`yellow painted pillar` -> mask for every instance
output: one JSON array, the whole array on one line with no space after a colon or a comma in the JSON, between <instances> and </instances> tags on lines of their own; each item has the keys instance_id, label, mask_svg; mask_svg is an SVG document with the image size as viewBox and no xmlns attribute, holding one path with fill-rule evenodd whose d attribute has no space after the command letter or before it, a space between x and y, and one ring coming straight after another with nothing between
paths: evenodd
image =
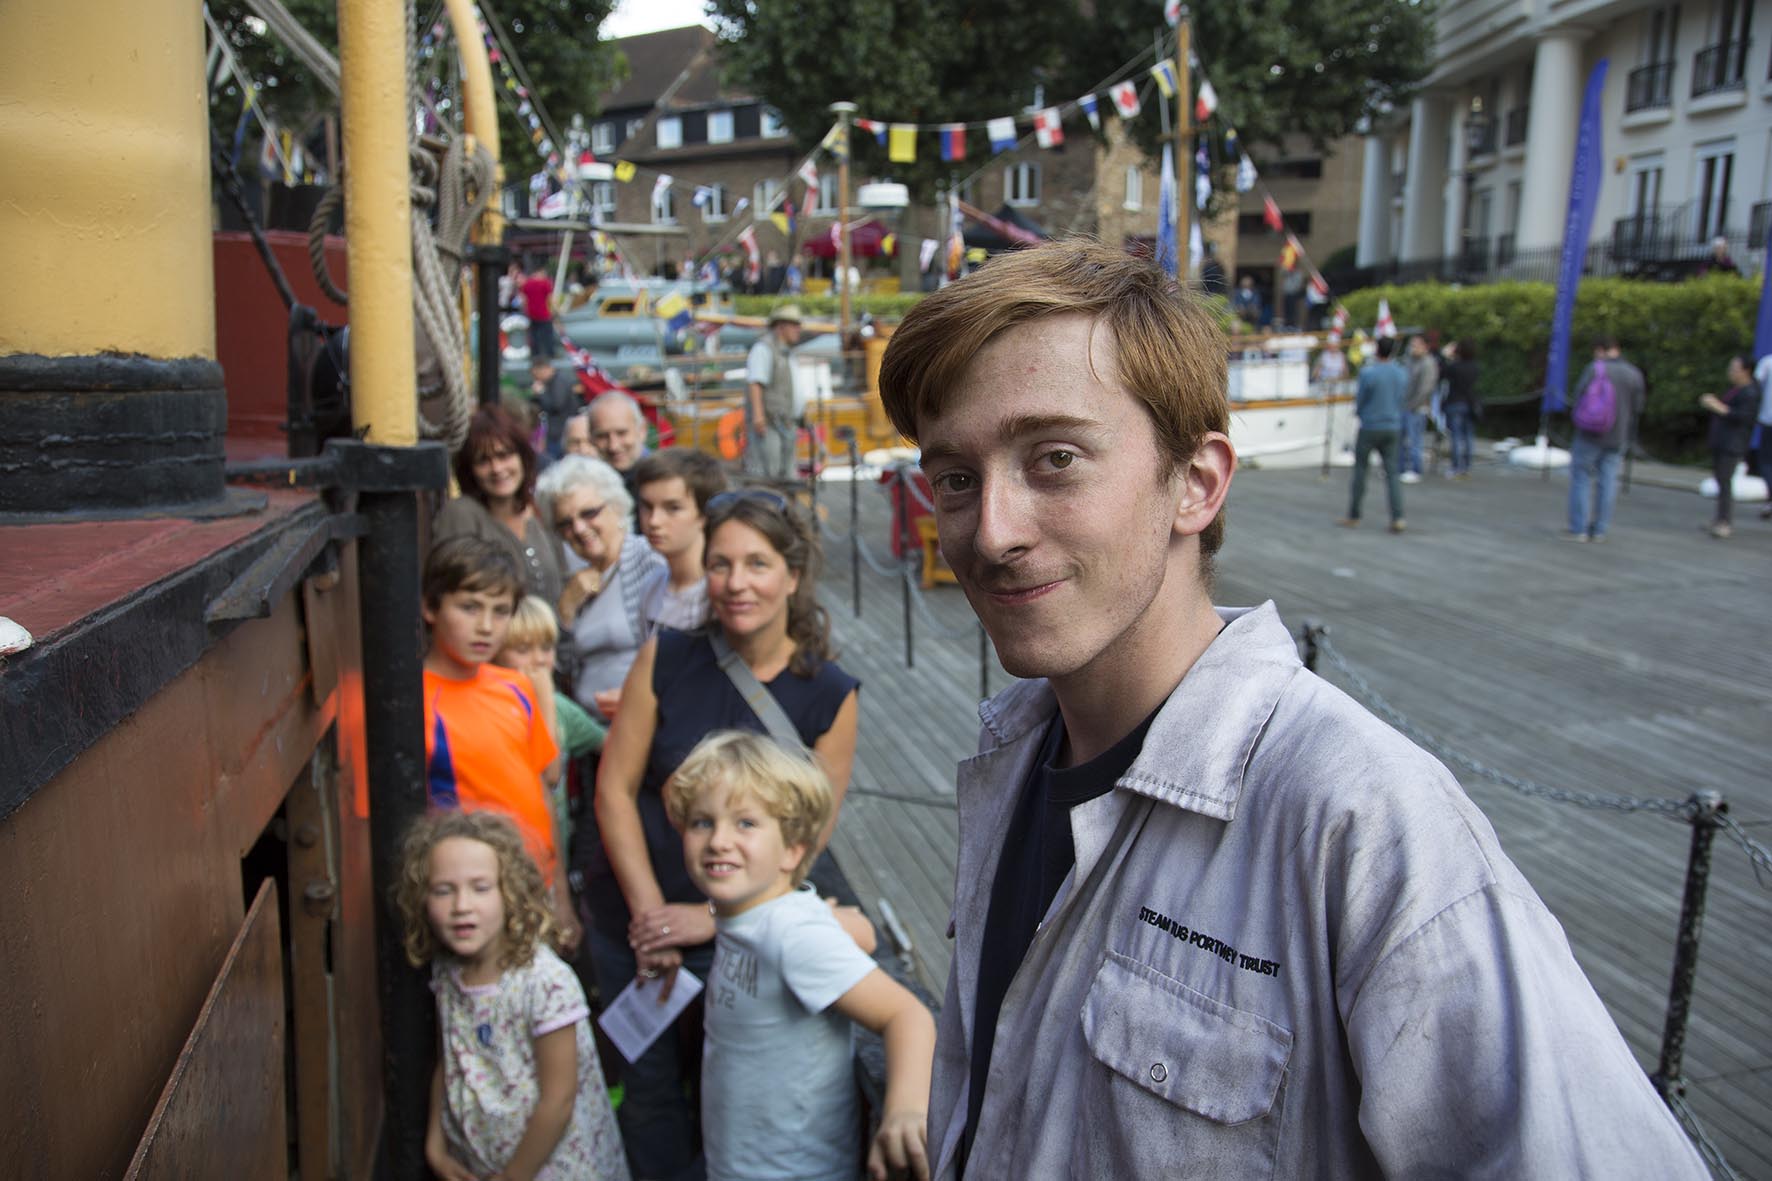
<instances>
[{"instance_id":1,"label":"yellow painted pillar","mask_svg":"<svg viewBox=\"0 0 1772 1181\"><path fill-rule=\"evenodd\" d=\"M346 235L350 281L350 369L353 424L372 443L404 447L417 443L417 426L405 60L404 7L386 0L339 0L339 33L342 82Z\"/></svg>"},{"instance_id":2,"label":"yellow painted pillar","mask_svg":"<svg viewBox=\"0 0 1772 1181\"><path fill-rule=\"evenodd\" d=\"M201 6L186 0L132 0L94 5L55 0L7 0L0 4L0 275L0 353L62 357L121 352L155 358L215 358L215 342L209 158Z\"/></svg>"},{"instance_id":3,"label":"yellow painted pillar","mask_svg":"<svg viewBox=\"0 0 1772 1181\"><path fill-rule=\"evenodd\" d=\"M0 276L0 513L27 519L71 513L105 516L223 511L227 507L224 477L225 391L216 357L208 128L201 7L186 0L113 0L99 5L50 0L3 0L0 4Z\"/></svg>"}]
</instances>

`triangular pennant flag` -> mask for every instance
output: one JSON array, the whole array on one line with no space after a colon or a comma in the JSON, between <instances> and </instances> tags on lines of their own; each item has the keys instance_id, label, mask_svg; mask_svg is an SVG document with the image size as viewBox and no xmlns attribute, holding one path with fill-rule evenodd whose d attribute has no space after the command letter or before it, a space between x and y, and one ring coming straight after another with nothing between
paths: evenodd
<instances>
[{"instance_id":1,"label":"triangular pennant flag","mask_svg":"<svg viewBox=\"0 0 1772 1181\"><path fill-rule=\"evenodd\" d=\"M1037 142L1042 149L1051 149L1061 146L1064 141L1061 119L1057 108L1047 108L1035 114L1034 123Z\"/></svg>"},{"instance_id":2,"label":"triangular pennant flag","mask_svg":"<svg viewBox=\"0 0 1772 1181\"><path fill-rule=\"evenodd\" d=\"M1167 58L1156 63L1149 71L1150 75L1154 78L1164 98L1173 98L1177 91L1177 76L1175 70L1174 63Z\"/></svg>"},{"instance_id":3,"label":"triangular pennant flag","mask_svg":"<svg viewBox=\"0 0 1772 1181\"><path fill-rule=\"evenodd\" d=\"M770 221L785 238L791 236L789 220L785 213L779 212L770 215Z\"/></svg>"},{"instance_id":4,"label":"triangular pennant flag","mask_svg":"<svg viewBox=\"0 0 1772 1181\"><path fill-rule=\"evenodd\" d=\"M655 206L661 201L665 193L671 188L673 181L672 175L667 174L661 174L656 178L652 196L652 200Z\"/></svg>"},{"instance_id":5,"label":"triangular pennant flag","mask_svg":"<svg viewBox=\"0 0 1772 1181\"><path fill-rule=\"evenodd\" d=\"M1203 211L1210 202L1212 191L1210 175L1210 161L1205 140L1201 139L1195 152L1195 167L1196 171L1195 188L1196 207Z\"/></svg>"},{"instance_id":6,"label":"triangular pennant flag","mask_svg":"<svg viewBox=\"0 0 1772 1181\"><path fill-rule=\"evenodd\" d=\"M736 203L733 210L732 215L735 218L744 212L750 205L750 199L747 197L741 197Z\"/></svg>"},{"instance_id":7,"label":"triangular pennant flag","mask_svg":"<svg viewBox=\"0 0 1772 1181\"><path fill-rule=\"evenodd\" d=\"M914 163L916 156L916 136L917 128L915 124L894 123L889 126L889 143L888 158L892 163Z\"/></svg>"},{"instance_id":8,"label":"triangular pennant flag","mask_svg":"<svg viewBox=\"0 0 1772 1181\"><path fill-rule=\"evenodd\" d=\"M1282 231L1284 227L1283 217L1280 209L1271 196L1263 195L1263 219L1268 228L1277 233Z\"/></svg>"},{"instance_id":9,"label":"triangular pennant flag","mask_svg":"<svg viewBox=\"0 0 1772 1181\"><path fill-rule=\"evenodd\" d=\"M1176 203L1176 182L1170 144L1164 144L1160 167L1158 228L1155 245L1155 260L1159 268L1171 276L1177 276L1178 256L1175 215Z\"/></svg>"},{"instance_id":10,"label":"triangular pennant flag","mask_svg":"<svg viewBox=\"0 0 1772 1181\"><path fill-rule=\"evenodd\" d=\"M1166 23L1169 27L1174 28L1178 26L1182 7L1180 0L1164 0L1163 10Z\"/></svg>"},{"instance_id":11,"label":"triangular pennant flag","mask_svg":"<svg viewBox=\"0 0 1772 1181\"><path fill-rule=\"evenodd\" d=\"M1338 334L1345 332L1348 321L1348 313L1346 307L1338 304L1335 309L1332 320L1332 329Z\"/></svg>"},{"instance_id":12,"label":"triangular pennant flag","mask_svg":"<svg viewBox=\"0 0 1772 1181\"><path fill-rule=\"evenodd\" d=\"M1299 257L1299 247L1296 238L1289 233L1279 255L1279 264L1282 270L1289 273L1296 269Z\"/></svg>"},{"instance_id":13,"label":"triangular pennant flag","mask_svg":"<svg viewBox=\"0 0 1772 1181\"><path fill-rule=\"evenodd\" d=\"M809 157L801 166L797 174L805 183L809 189L817 189L819 182L819 175L814 160Z\"/></svg>"},{"instance_id":14,"label":"triangular pennant flag","mask_svg":"<svg viewBox=\"0 0 1772 1181\"><path fill-rule=\"evenodd\" d=\"M637 169L633 163L627 161L617 160L614 165L614 178L620 183L629 183L634 179Z\"/></svg>"},{"instance_id":15,"label":"triangular pennant flag","mask_svg":"<svg viewBox=\"0 0 1772 1181\"><path fill-rule=\"evenodd\" d=\"M1236 188L1239 193L1245 193L1250 191L1254 188L1258 178L1258 173L1251 159L1245 154L1240 154L1236 178Z\"/></svg>"},{"instance_id":16,"label":"triangular pennant flag","mask_svg":"<svg viewBox=\"0 0 1772 1181\"><path fill-rule=\"evenodd\" d=\"M1101 127L1096 96L1091 93L1083 95L1077 99L1077 103L1093 129L1099 132Z\"/></svg>"},{"instance_id":17,"label":"triangular pennant flag","mask_svg":"<svg viewBox=\"0 0 1772 1181\"><path fill-rule=\"evenodd\" d=\"M855 125L860 129L874 135L878 144L882 146L887 146L888 128L886 123L870 119L856 118Z\"/></svg>"},{"instance_id":18,"label":"triangular pennant flag","mask_svg":"<svg viewBox=\"0 0 1772 1181\"><path fill-rule=\"evenodd\" d=\"M1305 296L1309 302L1316 305L1320 305L1326 302L1329 292L1327 282L1321 274L1313 269L1311 273Z\"/></svg>"},{"instance_id":19,"label":"triangular pennant flag","mask_svg":"<svg viewBox=\"0 0 1772 1181\"><path fill-rule=\"evenodd\" d=\"M924 238L920 240L919 251L919 272L927 272L933 259L939 244L936 239Z\"/></svg>"},{"instance_id":20,"label":"triangular pennant flag","mask_svg":"<svg viewBox=\"0 0 1772 1181\"><path fill-rule=\"evenodd\" d=\"M1195 118L1198 123L1205 123L1217 109L1218 101L1216 93L1209 80L1202 77L1196 99L1195 106Z\"/></svg>"},{"instance_id":21,"label":"triangular pennant flag","mask_svg":"<svg viewBox=\"0 0 1772 1181\"><path fill-rule=\"evenodd\" d=\"M698 185L693 192L691 200L694 207L705 209L713 197L714 193L712 186Z\"/></svg>"},{"instance_id":22,"label":"triangular pennant flag","mask_svg":"<svg viewBox=\"0 0 1772 1181\"><path fill-rule=\"evenodd\" d=\"M847 129L839 123L832 126L820 144L821 149L827 151L840 160L848 157L848 144Z\"/></svg>"},{"instance_id":23,"label":"triangular pennant flag","mask_svg":"<svg viewBox=\"0 0 1772 1181\"><path fill-rule=\"evenodd\" d=\"M1374 331L1374 338L1395 338L1398 333L1388 304L1388 300L1381 297L1378 304L1377 319Z\"/></svg>"},{"instance_id":24,"label":"triangular pennant flag","mask_svg":"<svg viewBox=\"0 0 1772 1181\"><path fill-rule=\"evenodd\" d=\"M1017 140L1015 121L1011 116L991 119L987 125L987 133L993 154L1013 148Z\"/></svg>"},{"instance_id":25,"label":"triangular pennant flag","mask_svg":"<svg viewBox=\"0 0 1772 1181\"><path fill-rule=\"evenodd\" d=\"M1136 83L1130 79L1112 86L1110 93L1118 114L1124 119L1136 118L1141 113L1141 104L1138 97Z\"/></svg>"},{"instance_id":26,"label":"triangular pennant flag","mask_svg":"<svg viewBox=\"0 0 1772 1181\"><path fill-rule=\"evenodd\" d=\"M1205 252L1201 223L1199 219L1193 219L1190 223L1189 258L1189 270L1191 274L1199 271L1203 263Z\"/></svg>"},{"instance_id":27,"label":"triangular pennant flag","mask_svg":"<svg viewBox=\"0 0 1772 1181\"><path fill-rule=\"evenodd\" d=\"M950 162L964 160L966 153L966 128L964 123L951 123L941 125L939 135L941 160Z\"/></svg>"},{"instance_id":28,"label":"triangular pennant flag","mask_svg":"<svg viewBox=\"0 0 1772 1181\"><path fill-rule=\"evenodd\" d=\"M882 256L895 256L897 240L895 234L888 233L881 239L880 248Z\"/></svg>"}]
</instances>

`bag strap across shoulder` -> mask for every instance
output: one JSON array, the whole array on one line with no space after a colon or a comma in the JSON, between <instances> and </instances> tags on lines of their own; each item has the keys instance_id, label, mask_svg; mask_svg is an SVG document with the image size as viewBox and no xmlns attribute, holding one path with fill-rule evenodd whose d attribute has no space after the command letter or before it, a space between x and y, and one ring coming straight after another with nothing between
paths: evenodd
<instances>
[{"instance_id":1,"label":"bag strap across shoulder","mask_svg":"<svg viewBox=\"0 0 1772 1181\"><path fill-rule=\"evenodd\" d=\"M756 677L740 656L726 641L718 628L710 629L709 640L721 670L728 678L771 737L790 749L804 752L806 747L797 730L776 699Z\"/></svg>"}]
</instances>

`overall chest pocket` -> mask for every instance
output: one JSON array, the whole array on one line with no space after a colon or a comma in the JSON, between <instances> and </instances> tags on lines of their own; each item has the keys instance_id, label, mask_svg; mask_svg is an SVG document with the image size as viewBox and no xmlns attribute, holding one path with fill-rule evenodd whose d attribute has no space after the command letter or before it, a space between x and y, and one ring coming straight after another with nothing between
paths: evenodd
<instances>
[{"instance_id":1,"label":"overall chest pocket","mask_svg":"<svg viewBox=\"0 0 1772 1181\"><path fill-rule=\"evenodd\" d=\"M1073 1159L1074 1176L1189 1177L1270 1177L1276 1158L1287 1070L1293 1043L1292 1032L1265 1018L1226 1004L1111 950L1086 996L1081 1016L1085 1040L1098 1067L1084 1086L1082 1128Z\"/></svg>"}]
</instances>

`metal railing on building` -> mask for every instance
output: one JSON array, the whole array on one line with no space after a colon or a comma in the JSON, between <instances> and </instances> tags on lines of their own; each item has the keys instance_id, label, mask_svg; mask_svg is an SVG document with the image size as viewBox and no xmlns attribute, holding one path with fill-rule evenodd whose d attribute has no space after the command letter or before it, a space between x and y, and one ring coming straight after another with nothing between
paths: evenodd
<instances>
[{"instance_id":1,"label":"metal railing on building","mask_svg":"<svg viewBox=\"0 0 1772 1181\"><path fill-rule=\"evenodd\" d=\"M1627 77L1626 114L1643 110L1666 108L1671 106L1672 82L1677 63L1673 61L1665 61L1641 66L1631 71Z\"/></svg>"},{"instance_id":2,"label":"metal railing on building","mask_svg":"<svg viewBox=\"0 0 1772 1181\"><path fill-rule=\"evenodd\" d=\"M1697 51L1695 55L1691 94L1693 98L1744 87L1747 52L1751 45L1750 39L1721 42Z\"/></svg>"},{"instance_id":3,"label":"metal railing on building","mask_svg":"<svg viewBox=\"0 0 1772 1181\"><path fill-rule=\"evenodd\" d=\"M1496 121L1492 116L1482 115L1472 115L1466 123L1467 145L1468 157L1473 159L1493 155L1496 150Z\"/></svg>"},{"instance_id":4,"label":"metal railing on building","mask_svg":"<svg viewBox=\"0 0 1772 1181\"><path fill-rule=\"evenodd\" d=\"M1750 251L1761 251L1766 245L1769 225L1772 225L1772 200L1757 203L1751 208L1748 233L1748 247Z\"/></svg>"}]
</instances>

